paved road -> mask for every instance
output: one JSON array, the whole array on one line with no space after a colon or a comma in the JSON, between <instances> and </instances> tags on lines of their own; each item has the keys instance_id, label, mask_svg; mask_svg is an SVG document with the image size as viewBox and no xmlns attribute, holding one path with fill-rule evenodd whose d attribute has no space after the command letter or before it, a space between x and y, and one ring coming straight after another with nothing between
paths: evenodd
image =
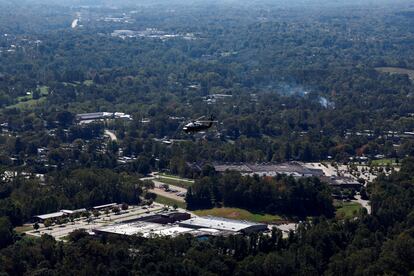
<instances>
[{"instance_id":1,"label":"paved road","mask_svg":"<svg viewBox=\"0 0 414 276\"><path fill-rule=\"evenodd\" d=\"M163 175L159 175L159 177L163 178L168 179L179 181L191 183L194 183L194 180L190 180L176 177L172 177Z\"/></svg>"},{"instance_id":2,"label":"paved road","mask_svg":"<svg viewBox=\"0 0 414 276\"><path fill-rule=\"evenodd\" d=\"M361 196L359 195L357 195L355 196L356 200L352 200L353 202L357 202L362 205L366 210L367 208L367 213L370 214L371 214L372 209L371 211L370 201L361 199Z\"/></svg>"},{"instance_id":3,"label":"paved road","mask_svg":"<svg viewBox=\"0 0 414 276\"><path fill-rule=\"evenodd\" d=\"M187 191L187 189L182 187L175 186L173 185L167 184L171 190L176 190L178 192L182 192L186 193ZM164 187L164 186L166 183L161 182L155 179L152 179L153 182L156 188L160 188Z\"/></svg>"},{"instance_id":4,"label":"paved road","mask_svg":"<svg viewBox=\"0 0 414 276\"><path fill-rule=\"evenodd\" d=\"M114 132L108 131L110 130L106 130L104 131L105 135L109 136L112 141L116 141L118 140Z\"/></svg>"},{"instance_id":5,"label":"paved road","mask_svg":"<svg viewBox=\"0 0 414 276\"><path fill-rule=\"evenodd\" d=\"M30 230L26 232L26 234L39 237L44 234L48 234L54 237L59 240L68 235L75 230L80 229L84 229L90 231L94 229L108 224L112 224L116 222L121 222L135 218L145 215L149 212L156 212L162 210L163 206L157 203L154 203L152 208L145 209L139 206L131 206L127 213L122 213L118 215L114 214L111 212L107 215L102 213L98 218L90 217L94 220L88 223L86 218L77 219L74 223L69 222L62 226L56 225L52 226L48 228L44 227L39 228L39 231Z\"/></svg>"},{"instance_id":6,"label":"paved road","mask_svg":"<svg viewBox=\"0 0 414 276\"><path fill-rule=\"evenodd\" d=\"M186 202L185 201L184 197L179 197L181 196L176 195L176 193L168 192L163 189L157 188L156 188L149 190L149 191L158 195L172 199L177 201L184 202Z\"/></svg>"},{"instance_id":7,"label":"paved road","mask_svg":"<svg viewBox=\"0 0 414 276\"><path fill-rule=\"evenodd\" d=\"M172 199L182 202L185 202L185 198L177 195L177 193L186 193L187 189L180 187L168 184L170 190L174 190L174 192L170 191L170 192L165 191L162 187L166 184L156 180L156 177L144 177L146 178L141 178L141 180L152 180L154 184L155 188L150 190L149 191L162 196Z\"/></svg>"}]
</instances>

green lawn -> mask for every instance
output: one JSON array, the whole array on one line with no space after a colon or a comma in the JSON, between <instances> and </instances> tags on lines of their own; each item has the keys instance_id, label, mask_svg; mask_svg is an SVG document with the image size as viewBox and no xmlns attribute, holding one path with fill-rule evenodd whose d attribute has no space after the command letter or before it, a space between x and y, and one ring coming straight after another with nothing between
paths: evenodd
<instances>
[{"instance_id":1,"label":"green lawn","mask_svg":"<svg viewBox=\"0 0 414 276\"><path fill-rule=\"evenodd\" d=\"M47 86L39 86L38 88L40 92L41 96L47 96L49 93L49 87Z\"/></svg>"},{"instance_id":2,"label":"green lawn","mask_svg":"<svg viewBox=\"0 0 414 276\"><path fill-rule=\"evenodd\" d=\"M19 234L21 234L31 230L35 230L34 229L32 225L22 225L24 226L19 226L14 228L14 231Z\"/></svg>"},{"instance_id":3,"label":"green lawn","mask_svg":"<svg viewBox=\"0 0 414 276\"><path fill-rule=\"evenodd\" d=\"M362 207L359 203L353 202L346 202L336 201L334 204L336 208L336 218L339 219L352 218L356 216L362 208Z\"/></svg>"},{"instance_id":4,"label":"green lawn","mask_svg":"<svg viewBox=\"0 0 414 276\"><path fill-rule=\"evenodd\" d=\"M282 220L281 216L276 215L264 214L255 214L243 209L235 208L214 208L212 209L204 210L200 210L194 211L195 214L201 216L214 216L227 218L231 219L244 220L261 223L275 223Z\"/></svg>"},{"instance_id":5,"label":"green lawn","mask_svg":"<svg viewBox=\"0 0 414 276\"><path fill-rule=\"evenodd\" d=\"M165 176L166 177L170 178L174 178L174 179L182 181L189 182L193 183L194 181L195 180L184 178L182 178L178 176L174 175L172 175L164 173L159 173L158 175L161 177Z\"/></svg>"},{"instance_id":6,"label":"green lawn","mask_svg":"<svg viewBox=\"0 0 414 276\"><path fill-rule=\"evenodd\" d=\"M9 108L26 109L31 109L37 105L42 104L46 99L49 93L49 87L47 86L40 86L36 89L38 89L40 93L40 98L38 99L33 99L33 93L29 95L22 96L17 98L18 101L19 102L13 105L7 107Z\"/></svg>"},{"instance_id":7,"label":"green lawn","mask_svg":"<svg viewBox=\"0 0 414 276\"><path fill-rule=\"evenodd\" d=\"M166 184L172 185L184 188L187 188L194 184L192 183L194 182L180 180L176 179L166 178L162 177L158 177L156 180Z\"/></svg>"},{"instance_id":8,"label":"green lawn","mask_svg":"<svg viewBox=\"0 0 414 276\"><path fill-rule=\"evenodd\" d=\"M45 97L41 97L41 98L34 100L36 99L26 100L28 101L23 101L13 105L6 107L9 108L26 109L31 109L38 105L42 104L46 99Z\"/></svg>"},{"instance_id":9,"label":"green lawn","mask_svg":"<svg viewBox=\"0 0 414 276\"><path fill-rule=\"evenodd\" d=\"M157 195L155 202L156 202L160 204L171 206L171 208L175 204L180 208L186 209L186 204L185 202L181 202L173 199L168 198L163 196Z\"/></svg>"},{"instance_id":10,"label":"green lawn","mask_svg":"<svg viewBox=\"0 0 414 276\"><path fill-rule=\"evenodd\" d=\"M82 83L85 84L83 85L90 86L94 84L93 80L86 80Z\"/></svg>"},{"instance_id":11,"label":"green lawn","mask_svg":"<svg viewBox=\"0 0 414 276\"><path fill-rule=\"evenodd\" d=\"M371 165L376 166L385 166L390 165L388 166L393 166L398 165L395 162L396 160L392 158L390 159L385 159L373 160L371 161Z\"/></svg>"}]
</instances>

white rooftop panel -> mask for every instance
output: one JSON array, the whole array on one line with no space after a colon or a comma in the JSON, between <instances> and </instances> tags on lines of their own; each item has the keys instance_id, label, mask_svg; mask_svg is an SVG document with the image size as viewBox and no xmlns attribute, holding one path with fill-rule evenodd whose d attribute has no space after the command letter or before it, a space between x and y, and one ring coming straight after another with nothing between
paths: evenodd
<instances>
[{"instance_id":1,"label":"white rooftop panel","mask_svg":"<svg viewBox=\"0 0 414 276\"><path fill-rule=\"evenodd\" d=\"M219 230L230 231L238 232L253 226L257 226L262 224L258 224L251 222L221 218L217 217L209 216L204 217L197 217L186 220L181 222L180 225L184 226L189 225L187 226L192 226L200 228L211 228Z\"/></svg>"},{"instance_id":2,"label":"white rooftop panel","mask_svg":"<svg viewBox=\"0 0 414 276\"><path fill-rule=\"evenodd\" d=\"M62 212L54 212L56 213L52 213L40 215L36 216L36 217L41 219L44 220L54 218L60 217L64 215L64 213Z\"/></svg>"}]
</instances>

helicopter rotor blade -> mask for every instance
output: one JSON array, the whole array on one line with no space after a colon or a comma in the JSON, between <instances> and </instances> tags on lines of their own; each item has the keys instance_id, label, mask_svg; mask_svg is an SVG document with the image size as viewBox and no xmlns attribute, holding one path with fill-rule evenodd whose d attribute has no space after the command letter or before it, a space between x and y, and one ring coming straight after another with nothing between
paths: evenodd
<instances>
[{"instance_id":1,"label":"helicopter rotor blade","mask_svg":"<svg viewBox=\"0 0 414 276\"><path fill-rule=\"evenodd\" d=\"M209 122L214 123L218 123L218 121L197 121L195 122L204 123L211 123Z\"/></svg>"}]
</instances>

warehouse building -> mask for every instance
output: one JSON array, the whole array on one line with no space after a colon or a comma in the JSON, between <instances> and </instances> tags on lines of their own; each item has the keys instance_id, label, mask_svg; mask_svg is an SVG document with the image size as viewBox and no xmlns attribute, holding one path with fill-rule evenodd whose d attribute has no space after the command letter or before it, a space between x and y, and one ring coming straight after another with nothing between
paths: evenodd
<instances>
[{"instance_id":1,"label":"warehouse building","mask_svg":"<svg viewBox=\"0 0 414 276\"><path fill-rule=\"evenodd\" d=\"M279 174L289 175L296 177L310 177L314 176L319 177L325 175L321 169L308 168L302 164L297 162L287 162L289 163L273 164L215 164L214 167L217 172L236 171L246 175L251 175L255 174L261 176L275 176Z\"/></svg>"},{"instance_id":2,"label":"warehouse building","mask_svg":"<svg viewBox=\"0 0 414 276\"><path fill-rule=\"evenodd\" d=\"M105 112L97 112L93 113L86 113L78 114L77 113L76 118L78 121L93 120L105 119L113 117L114 114L113 113Z\"/></svg>"},{"instance_id":3,"label":"warehouse building","mask_svg":"<svg viewBox=\"0 0 414 276\"><path fill-rule=\"evenodd\" d=\"M204 237L229 235L234 234L233 232L216 230L218 229L204 228L197 229L190 227L183 227L176 224L172 225L168 224L167 225L142 221L135 221L137 222L123 223L119 223L97 228L93 230L94 234L98 235L113 236L133 236L137 235L145 238L162 237L176 237L183 234L189 234L195 237L202 238Z\"/></svg>"},{"instance_id":4,"label":"warehouse building","mask_svg":"<svg viewBox=\"0 0 414 276\"><path fill-rule=\"evenodd\" d=\"M222 218L209 216L205 217L196 217L181 221L178 220L184 218L184 215L190 215L185 213L171 213L172 216L158 217L157 215L153 215L141 218L138 220L113 224L94 229L93 232L98 235L120 235L131 236L136 235L148 238L159 236L165 236L174 237L183 234L188 234L200 238L212 236L224 236L248 233L263 232L268 230L268 226L264 224ZM177 220L175 223L169 223L174 216Z\"/></svg>"},{"instance_id":5,"label":"warehouse building","mask_svg":"<svg viewBox=\"0 0 414 276\"><path fill-rule=\"evenodd\" d=\"M94 229L93 232L98 235L111 235L132 236L136 235L141 236L145 238L149 238L161 236L162 237L175 237L182 234L189 234L196 237L204 237L222 234L221 231L216 230L212 229L197 229L179 226L180 225L165 225L154 223L138 221L137 222L127 223L123 223L115 224Z\"/></svg>"},{"instance_id":6,"label":"warehouse building","mask_svg":"<svg viewBox=\"0 0 414 276\"><path fill-rule=\"evenodd\" d=\"M132 116L128 114L121 112L95 112L93 113L87 113L77 114L76 116L76 120L81 123L88 123L96 121L100 121L108 119L117 119L132 120Z\"/></svg>"},{"instance_id":7,"label":"warehouse building","mask_svg":"<svg viewBox=\"0 0 414 276\"><path fill-rule=\"evenodd\" d=\"M204 217L197 217L186 220L178 223L179 226L187 228L200 229L213 229L221 231L229 232L248 233L268 231L268 227L266 224L262 224L245 221L222 218L210 216Z\"/></svg>"},{"instance_id":8,"label":"warehouse building","mask_svg":"<svg viewBox=\"0 0 414 276\"><path fill-rule=\"evenodd\" d=\"M161 224L171 224L176 222L179 221L187 220L191 218L191 216L189 213L179 212L173 212L169 213L164 213L145 216L140 218L129 221L124 221L127 222L140 221L145 222Z\"/></svg>"}]
</instances>

